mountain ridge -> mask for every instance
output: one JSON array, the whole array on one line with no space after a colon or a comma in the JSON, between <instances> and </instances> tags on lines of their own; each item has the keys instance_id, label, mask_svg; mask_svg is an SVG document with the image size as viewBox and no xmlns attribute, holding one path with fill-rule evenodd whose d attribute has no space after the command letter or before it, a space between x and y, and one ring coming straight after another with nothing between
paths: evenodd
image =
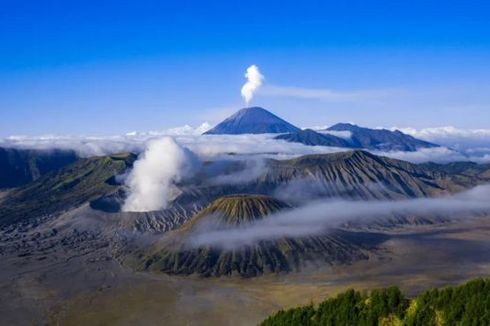
<instances>
[{"instance_id":1,"label":"mountain ridge","mask_svg":"<svg viewBox=\"0 0 490 326\"><path fill-rule=\"evenodd\" d=\"M45 150L29 149L22 149L6 147L0 147L0 189L5 188L11 188L20 186L36 180L47 173L54 171L74 162L79 159L78 155L72 150L50 149Z\"/></svg>"},{"instance_id":2,"label":"mountain ridge","mask_svg":"<svg viewBox=\"0 0 490 326\"><path fill-rule=\"evenodd\" d=\"M275 137L275 139L280 140L284 140L290 142L295 142L310 146L327 146L336 147L353 148L353 146L348 140L338 137L334 135L327 134L323 134L315 131L311 129L304 129L296 132L284 134Z\"/></svg>"},{"instance_id":3,"label":"mountain ridge","mask_svg":"<svg viewBox=\"0 0 490 326\"><path fill-rule=\"evenodd\" d=\"M83 204L115 191L120 187L114 178L127 170L136 159L136 155L129 153L121 153L112 155L81 159L58 170L49 172L38 179L22 187L14 189L5 196L0 204L0 225L22 221L26 221L43 216L61 212L67 209L75 208Z\"/></svg>"},{"instance_id":4,"label":"mountain ridge","mask_svg":"<svg viewBox=\"0 0 490 326\"><path fill-rule=\"evenodd\" d=\"M372 129L348 123L338 123L326 129L326 131L344 131L352 133L350 139L353 147L386 151L415 151L422 148L429 148L440 147L439 145L418 139L410 135L405 134L398 130L393 131L385 129Z\"/></svg>"}]
</instances>

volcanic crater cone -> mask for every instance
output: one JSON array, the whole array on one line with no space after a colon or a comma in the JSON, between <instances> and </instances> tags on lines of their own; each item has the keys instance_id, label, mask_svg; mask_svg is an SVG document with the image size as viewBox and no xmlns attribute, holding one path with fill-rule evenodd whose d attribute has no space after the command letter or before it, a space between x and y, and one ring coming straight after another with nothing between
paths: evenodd
<instances>
[{"instance_id":1,"label":"volcanic crater cone","mask_svg":"<svg viewBox=\"0 0 490 326\"><path fill-rule=\"evenodd\" d=\"M159 271L170 274L210 276L239 275L243 277L252 277L267 273L273 273L299 271L311 263L329 264L344 263L367 258L361 247L348 240L343 239L341 232L331 231L313 236L305 236L296 238L286 237L252 241L238 245L233 245L233 237L230 237L230 245L221 243L217 245L213 242L193 244L192 240L199 235L203 225L207 228L205 232L220 230L221 234L243 228L280 211L290 209L289 205L272 197L261 195L232 195L219 198L200 211L189 221L177 230L172 232L165 240L150 249L140 253L139 268L146 270Z\"/></svg>"}]
</instances>

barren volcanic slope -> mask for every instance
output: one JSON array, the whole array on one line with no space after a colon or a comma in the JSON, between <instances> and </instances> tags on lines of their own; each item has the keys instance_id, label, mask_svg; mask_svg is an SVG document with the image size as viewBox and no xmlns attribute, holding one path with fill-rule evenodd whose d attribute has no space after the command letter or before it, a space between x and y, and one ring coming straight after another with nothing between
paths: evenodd
<instances>
[{"instance_id":1,"label":"barren volcanic slope","mask_svg":"<svg viewBox=\"0 0 490 326\"><path fill-rule=\"evenodd\" d=\"M364 200L384 199L386 200L436 196L461 191L482 183L489 179L485 173L489 170L487 166L470 164L455 170L436 164L424 164L420 165L398 160L377 156L360 150L328 154L309 155L287 160L266 160L262 171L255 177L239 183L212 183L220 174L203 172L192 185L179 185L181 193L174 201L184 207L193 204L203 207L221 196L240 193L270 195L294 205L314 199L338 197L347 199ZM231 161L226 167L220 167L221 173L241 173L245 167L236 164L236 161Z\"/></svg>"},{"instance_id":2,"label":"barren volcanic slope","mask_svg":"<svg viewBox=\"0 0 490 326\"><path fill-rule=\"evenodd\" d=\"M232 227L239 229L280 210L289 208L287 204L270 197L255 195L235 195L220 198L201 211L179 229L168 235L167 239L158 244L149 252L146 248L138 268L146 270L156 270L171 274L198 274L204 276L216 276L237 274L244 277L250 277L270 272L279 272L298 271L309 262L320 261L324 263L344 263L367 257L359 246L345 240L337 233L333 232L319 236L310 236L299 238L284 238L276 240L261 241L251 244L244 244L236 248L210 244L193 244L192 240L200 231L204 227L208 231L225 230Z\"/></svg>"},{"instance_id":3,"label":"barren volcanic slope","mask_svg":"<svg viewBox=\"0 0 490 326\"><path fill-rule=\"evenodd\" d=\"M381 157L359 150L331 154L309 155L287 160L266 160L263 172L258 176L243 183L217 184L211 183L218 175L199 174L196 180L177 185L181 194L169 206L181 210L181 216L190 216L197 210L208 205L219 197L241 193L273 196L294 205L303 200L337 197L352 199L396 199L420 197L429 197L461 191L490 180L490 166L466 163L446 165L430 164L419 165L397 160ZM121 154L109 156L82 159L59 170L51 172L24 186L12 190L0 200L0 224L6 224L34 219L46 215L55 215L90 202L95 209L113 213L118 212L121 203L124 199L124 192L120 191L121 185L117 183L115 177L131 167L136 156L132 154ZM166 210L165 214L149 214L162 217L172 213Z\"/></svg>"},{"instance_id":4,"label":"barren volcanic slope","mask_svg":"<svg viewBox=\"0 0 490 326\"><path fill-rule=\"evenodd\" d=\"M428 197L460 191L484 182L483 172L479 169L479 174L472 173L466 174L464 169L455 173L446 172L443 166L435 164L431 166L413 164L408 162L377 156L365 151L356 150L330 154L308 155L288 160L273 160L269 162L269 170L257 182L258 189L270 189L282 185L277 190L279 194L291 190L300 189L309 196L318 197L340 197L352 199L394 199L424 197ZM310 186L311 192L307 191ZM469 164L468 169L472 168Z\"/></svg>"}]
</instances>

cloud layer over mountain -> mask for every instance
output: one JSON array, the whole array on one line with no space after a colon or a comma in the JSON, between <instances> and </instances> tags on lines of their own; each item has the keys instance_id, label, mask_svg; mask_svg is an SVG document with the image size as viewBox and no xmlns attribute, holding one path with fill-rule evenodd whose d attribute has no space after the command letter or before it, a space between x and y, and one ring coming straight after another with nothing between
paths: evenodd
<instances>
[{"instance_id":1,"label":"cloud layer over mountain","mask_svg":"<svg viewBox=\"0 0 490 326\"><path fill-rule=\"evenodd\" d=\"M216 229L210 226L200 225L197 232L188 238L188 245L192 247L209 246L215 246L227 249L233 249L241 246L254 244L260 241L268 241L286 237L301 237L321 234L326 232L330 229L339 227L346 222L361 219L366 222L374 218L381 218L396 214L412 214L419 215L442 214L451 216L480 213L488 213L490 209L490 204L487 199L490 195L490 185L476 187L471 190L455 195L442 198L427 198L393 201L358 201L334 200L314 202L298 208L271 215L248 226L241 226L237 228Z\"/></svg>"},{"instance_id":2,"label":"cloud layer over mountain","mask_svg":"<svg viewBox=\"0 0 490 326\"><path fill-rule=\"evenodd\" d=\"M275 135L262 134L252 135L208 135L202 136L202 133L210 128L209 124L205 123L196 127L184 126L161 131L139 132L131 132L124 135L112 136L42 136L38 137L18 136L8 137L0 140L0 146L29 149L74 149L81 157L86 157L126 151L138 153L144 151L146 142L152 139L167 136L174 137L177 142L191 150L201 157L210 158L231 155L251 155L264 157L285 158L308 154L327 153L346 150L342 148L315 146L310 146L273 139ZM375 154L406 160L417 163L431 161L442 163L456 161L473 161L481 163L490 162L490 129L459 129L452 127L418 129L408 128L394 128L418 138L445 146L438 148L427 148L412 152L394 151L390 152L374 151ZM334 134L343 138L349 138L349 133Z\"/></svg>"}]
</instances>

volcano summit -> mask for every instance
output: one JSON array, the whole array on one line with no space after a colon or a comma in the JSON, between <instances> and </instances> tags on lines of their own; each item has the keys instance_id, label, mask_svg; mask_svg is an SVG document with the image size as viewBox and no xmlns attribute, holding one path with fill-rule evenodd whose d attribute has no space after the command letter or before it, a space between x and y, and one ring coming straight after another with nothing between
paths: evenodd
<instances>
[{"instance_id":1,"label":"volcano summit","mask_svg":"<svg viewBox=\"0 0 490 326\"><path fill-rule=\"evenodd\" d=\"M266 110L260 107L248 107L240 110L220 123L210 130L203 134L254 134L277 133L288 133L300 131L300 129Z\"/></svg>"}]
</instances>

